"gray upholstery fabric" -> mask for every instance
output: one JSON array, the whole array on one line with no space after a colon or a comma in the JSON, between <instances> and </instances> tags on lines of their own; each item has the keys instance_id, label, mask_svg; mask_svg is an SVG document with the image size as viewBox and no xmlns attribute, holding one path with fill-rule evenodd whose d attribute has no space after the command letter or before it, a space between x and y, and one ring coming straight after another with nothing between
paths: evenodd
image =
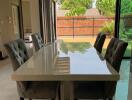
<instances>
[{"instance_id":1,"label":"gray upholstery fabric","mask_svg":"<svg viewBox=\"0 0 132 100\"><path fill-rule=\"evenodd\" d=\"M59 83L57 82L38 82L34 81L36 82L27 81L21 82L23 81L19 82L21 81L17 82L17 86L20 97L27 98L33 99L31 98L38 99L40 98L45 99L53 99L55 98L57 93L56 92L58 91L58 87ZM23 40L19 39L14 41L13 41L6 44L5 43L5 47L11 59L12 64L14 72L16 70L29 59L29 56L25 45Z\"/></svg>"},{"instance_id":2,"label":"gray upholstery fabric","mask_svg":"<svg viewBox=\"0 0 132 100\"><path fill-rule=\"evenodd\" d=\"M12 62L14 72L17 68L18 68L29 59L29 56L25 45L23 40L19 39L14 41L13 41L6 44L5 45L7 51L10 57Z\"/></svg>"},{"instance_id":3,"label":"gray upholstery fabric","mask_svg":"<svg viewBox=\"0 0 132 100\"><path fill-rule=\"evenodd\" d=\"M75 86L74 91L76 100L77 99L104 99L108 98L112 99L115 93L116 87L117 82L116 81L110 82L111 81L107 81L103 82L75 82L74 84ZM108 64L112 65L112 68L113 66L118 73L120 69L120 63L121 65L122 58L127 47L128 43L125 42L116 38L112 38L107 48L106 55L105 53L105 58L108 62Z\"/></svg>"},{"instance_id":4,"label":"gray upholstery fabric","mask_svg":"<svg viewBox=\"0 0 132 100\"><path fill-rule=\"evenodd\" d=\"M37 51L44 46L44 44L40 33L36 33L31 35L32 36L32 40L36 51Z\"/></svg>"},{"instance_id":5,"label":"gray upholstery fabric","mask_svg":"<svg viewBox=\"0 0 132 100\"><path fill-rule=\"evenodd\" d=\"M28 98L35 99L33 98L38 99L55 99L57 94L59 85L58 82L54 82L50 81L52 82L32 82L27 90L28 91L23 92L25 97L26 98Z\"/></svg>"},{"instance_id":6,"label":"gray upholstery fabric","mask_svg":"<svg viewBox=\"0 0 132 100\"><path fill-rule=\"evenodd\" d=\"M102 48L105 41L106 35L105 33L100 32L98 35L94 44L94 46L99 53L103 52L102 51Z\"/></svg>"},{"instance_id":7,"label":"gray upholstery fabric","mask_svg":"<svg viewBox=\"0 0 132 100\"><path fill-rule=\"evenodd\" d=\"M21 39L17 39L19 40L12 41L6 44L5 43L5 47L7 51L9 56L10 56L12 64L13 70L15 71L24 63L29 59L29 56L25 45L23 40ZM22 91L18 94L21 94L21 92L25 92L28 87L30 82L17 82L18 90Z\"/></svg>"}]
</instances>

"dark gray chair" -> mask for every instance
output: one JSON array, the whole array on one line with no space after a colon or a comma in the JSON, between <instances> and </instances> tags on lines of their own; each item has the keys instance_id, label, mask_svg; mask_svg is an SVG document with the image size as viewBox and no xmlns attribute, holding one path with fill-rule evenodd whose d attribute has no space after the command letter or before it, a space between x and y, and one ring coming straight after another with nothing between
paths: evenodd
<instances>
[{"instance_id":1,"label":"dark gray chair","mask_svg":"<svg viewBox=\"0 0 132 100\"><path fill-rule=\"evenodd\" d=\"M118 73L119 72L122 59L122 58L127 47L128 43L127 43L122 40L117 39L119 38L112 38L108 46L106 51L105 58L115 69Z\"/></svg>"},{"instance_id":2,"label":"dark gray chair","mask_svg":"<svg viewBox=\"0 0 132 100\"><path fill-rule=\"evenodd\" d=\"M34 46L36 51L37 51L44 46L44 44L40 33L36 33L31 35Z\"/></svg>"},{"instance_id":3,"label":"dark gray chair","mask_svg":"<svg viewBox=\"0 0 132 100\"><path fill-rule=\"evenodd\" d=\"M57 92L58 92L59 83L57 82L38 82L34 81L36 82L27 81L21 82L23 81L19 81L18 83L17 81L17 86L20 98L20 100L24 100L24 98L29 98L30 100L33 99L50 99L55 100ZM15 71L24 63L29 59L29 56L25 45L23 40L19 39L14 41L13 41L6 44L5 45L6 51L7 49L8 54L10 57L12 64L14 72Z\"/></svg>"},{"instance_id":4,"label":"dark gray chair","mask_svg":"<svg viewBox=\"0 0 132 100\"><path fill-rule=\"evenodd\" d=\"M94 44L94 46L99 53L103 52L102 51L102 48L106 38L106 34L101 32L98 34L98 35Z\"/></svg>"},{"instance_id":5,"label":"dark gray chair","mask_svg":"<svg viewBox=\"0 0 132 100\"><path fill-rule=\"evenodd\" d=\"M113 97L115 93L117 83L116 81L110 82L112 81L99 81L97 82L75 82L74 85L75 85L74 88L74 95L75 99L97 99L112 100ZM107 48L107 50L105 56L106 61L107 59L108 65L109 65L113 67L117 72L119 72L122 59L122 58L127 47L128 43L125 42L116 38L112 38Z\"/></svg>"}]
</instances>

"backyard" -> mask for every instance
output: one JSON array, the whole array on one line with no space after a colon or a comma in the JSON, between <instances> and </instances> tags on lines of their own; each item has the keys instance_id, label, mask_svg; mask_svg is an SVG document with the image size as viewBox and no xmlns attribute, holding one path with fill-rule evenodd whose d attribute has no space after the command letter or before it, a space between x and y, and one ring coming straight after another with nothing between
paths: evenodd
<instances>
[{"instance_id":1,"label":"backyard","mask_svg":"<svg viewBox=\"0 0 132 100\"><path fill-rule=\"evenodd\" d=\"M108 44L110 39L114 36L115 16L115 1L117 0L59 0L59 2L57 8L57 26L56 24L57 30L57 37L58 39L62 39L67 42L89 42L92 44L94 44L96 37L99 32L104 32L107 36L107 38L105 42L104 48L106 48ZM132 5L131 7L132 3L131 0L122 0L121 4L121 8L120 27L119 38L128 42L129 44L125 54L125 56L129 56L130 58L131 52L131 47L132 41L131 43L132 37Z\"/></svg>"},{"instance_id":2,"label":"backyard","mask_svg":"<svg viewBox=\"0 0 132 100\"><path fill-rule=\"evenodd\" d=\"M58 1L57 10L57 25L56 23L57 31L57 38L60 39L61 39L67 42L89 42L92 44L94 44L96 37L99 32L104 32L107 36L107 38L104 45L104 48L106 48L109 42L111 37L113 37L114 33L114 29L115 5L115 0L109 0L109 2L106 1L108 0L103 0L106 2L102 2L99 0L60 0ZM110 5L112 6L106 6L106 3ZM103 6L105 7L102 7Z\"/></svg>"},{"instance_id":3,"label":"backyard","mask_svg":"<svg viewBox=\"0 0 132 100\"><path fill-rule=\"evenodd\" d=\"M67 53L67 49L70 49L72 53L73 52L76 51L72 48L75 47L80 50L76 52L82 52L82 54L87 47L88 49L88 44L86 47L85 43L88 42L90 42L92 44L94 44L96 37L99 32L103 32L107 34L107 37L104 44L102 54L104 55L108 44L110 40L114 35L115 15L115 1L117 0L92 0L94 2L90 2L91 0L89 0L88 5L90 6L86 7L82 6L78 8L77 3L73 3L73 1L81 1L79 0L60 0L59 6L57 10L57 38L62 40L65 42L67 42L67 45L62 48L63 49L65 53ZM119 38L128 42L128 44L129 44L125 53L125 57L130 57L131 55L132 41L132 1L130 0L121 0L121 14L120 19ZM123 60L120 71L120 79L117 85L116 93L115 95L115 99L113 100L129 100L127 99L128 93L128 89L129 75L130 61L128 60ZM84 43L83 46L78 46L77 47L76 42L79 42ZM70 2L70 4L69 8L65 7L69 5ZM61 7L62 5L63 3L63 8ZM84 1L88 1L86 0L81 0Z\"/></svg>"}]
</instances>

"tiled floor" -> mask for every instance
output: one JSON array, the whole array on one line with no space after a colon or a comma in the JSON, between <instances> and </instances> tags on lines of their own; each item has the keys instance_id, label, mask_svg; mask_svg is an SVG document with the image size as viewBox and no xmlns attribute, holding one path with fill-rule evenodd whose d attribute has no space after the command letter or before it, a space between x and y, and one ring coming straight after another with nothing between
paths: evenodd
<instances>
[{"instance_id":1,"label":"tiled floor","mask_svg":"<svg viewBox=\"0 0 132 100\"><path fill-rule=\"evenodd\" d=\"M128 95L128 91L129 77L130 65L130 61L128 60L123 60L121 65L120 74L120 79L117 84L116 95L115 96L115 100L129 100L127 99ZM131 100L132 100L132 99L128 99Z\"/></svg>"},{"instance_id":2,"label":"tiled floor","mask_svg":"<svg viewBox=\"0 0 132 100\"><path fill-rule=\"evenodd\" d=\"M11 66L9 62L9 60L5 60L7 61L0 61L0 100L19 100L19 98L17 94L16 83L15 82L11 80L11 76L12 70Z\"/></svg>"},{"instance_id":3,"label":"tiled floor","mask_svg":"<svg viewBox=\"0 0 132 100\"><path fill-rule=\"evenodd\" d=\"M132 100L132 73L131 72L130 77L129 81L130 79L129 83L128 96L128 100Z\"/></svg>"},{"instance_id":4,"label":"tiled floor","mask_svg":"<svg viewBox=\"0 0 132 100\"><path fill-rule=\"evenodd\" d=\"M15 82L11 80L11 75L12 71L11 64L10 64L8 59L4 61L0 61L0 100L19 100L18 94L17 93L16 84ZM115 100L126 100L132 100L132 94L131 96L132 90L132 85L131 87L132 81L132 74L130 77L131 77L130 79L130 83L129 81L129 61L125 60L122 62L121 71L120 69L121 78L119 82L118 83L117 89L115 97ZM130 92L129 95L129 97L128 94L128 83L130 84L129 91ZM127 97L129 98L127 99Z\"/></svg>"}]
</instances>

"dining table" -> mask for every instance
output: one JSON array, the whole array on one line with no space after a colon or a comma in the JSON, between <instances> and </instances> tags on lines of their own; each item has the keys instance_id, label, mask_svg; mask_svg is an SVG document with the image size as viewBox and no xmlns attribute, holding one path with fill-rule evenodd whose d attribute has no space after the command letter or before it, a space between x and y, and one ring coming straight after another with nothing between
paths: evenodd
<instances>
[{"instance_id":1,"label":"dining table","mask_svg":"<svg viewBox=\"0 0 132 100\"><path fill-rule=\"evenodd\" d=\"M76 81L118 81L120 77L118 72L114 69L94 47L88 42L65 42L62 40L57 40L54 42L49 44L42 47L39 51L35 52L31 58L22 65L14 72L13 72L11 78L15 81L60 81L60 90L61 100L73 100L74 98L73 88L74 86L73 82Z\"/></svg>"}]
</instances>

